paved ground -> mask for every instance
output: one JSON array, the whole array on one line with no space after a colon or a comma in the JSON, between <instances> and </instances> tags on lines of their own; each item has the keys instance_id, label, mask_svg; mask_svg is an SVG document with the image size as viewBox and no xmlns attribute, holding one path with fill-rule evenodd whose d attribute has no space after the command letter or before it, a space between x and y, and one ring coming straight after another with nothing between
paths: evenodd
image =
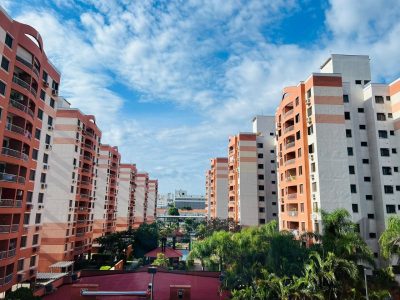
<instances>
[{"instance_id":1,"label":"paved ground","mask_svg":"<svg viewBox=\"0 0 400 300\"><path fill-rule=\"evenodd\" d=\"M206 277L166 273L157 273L155 276L154 287L155 285L155 300L169 300L169 295L170 285L191 285L191 300L220 300L218 293L219 282L219 278ZM136 290L146 290L147 286L151 279L151 275L145 272L141 272L139 273L132 273L115 275L95 276L82 278L79 283L94 283L99 284L99 290L107 290L112 291L119 290L123 291ZM66 285L61 287L54 293L48 296L44 297L44 300L70 300L70 285ZM119 299L123 300L132 299L136 299L131 297L99 297L98 299L104 300Z\"/></svg>"}]
</instances>

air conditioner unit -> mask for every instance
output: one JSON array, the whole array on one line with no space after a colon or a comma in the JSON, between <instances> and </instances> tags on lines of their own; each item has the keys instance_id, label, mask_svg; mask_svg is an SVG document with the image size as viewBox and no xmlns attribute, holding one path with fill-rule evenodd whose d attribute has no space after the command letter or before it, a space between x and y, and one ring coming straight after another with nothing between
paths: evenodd
<instances>
[{"instance_id":1,"label":"air conditioner unit","mask_svg":"<svg viewBox=\"0 0 400 300\"><path fill-rule=\"evenodd\" d=\"M310 160L313 161L314 159L314 155L312 153L310 156Z\"/></svg>"},{"instance_id":2,"label":"air conditioner unit","mask_svg":"<svg viewBox=\"0 0 400 300\"><path fill-rule=\"evenodd\" d=\"M312 219L314 220L318 219L318 214L316 213L312 213L311 216Z\"/></svg>"},{"instance_id":3,"label":"air conditioner unit","mask_svg":"<svg viewBox=\"0 0 400 300\"><path fill-rule=\"evenodd\" d=\"M47 81L43 81L43 86L45 87L49 87L49 83Z\"/></svg>"},{"instance_id":4,"label":"air conditioner unit","mask_svg":"<svg viewBox=\"0 0 400 300\"><path fill-rule=\"evenodd\" d=\"M38 209L44 209L44 205L38 205Z\"/></svg>"},{"instance_id":5,"label":"air conditioner unit","mask_svg":"<svg viewBox=\"0 0 400 300\"><path fill-rule=\"evenodd\" d=\"M306 99L306 104L309 105L311 104L311 99L309 98L310 99Z\"/></svg>"},{"instance_id":6,"label":"air conditioner unit","mask_svg":"<svg viewBox=\"0 0 400 300\"><path fill-rule=\"evenodd\" d=\"M54 96L58 96L58 90L53 89L52 92L53 97Z\"/></svg>"},{"instance_id":7,"label":"air conditioner unit","mask_svg":"<svg viewBox=\"0 0 400 300\"><path fill-rule=\"evenodd\" d=\"M52 149L52 145L48 144L46 144L45 147L46 150L51 150Z\"/></svg>"},{"instance_id":8,"label":"air conditioner unit","mask_svg":"<svg viewBox=\"0 0 400 300\"><path fill-rule=\"evenodd\" d=\"M316 195L314 193L312 196L313 200L316 200Z\"/></svg>"},{"instance_id":9,"label":"air conditioner unit","mask_svg":"<svg viewBox=\"0 0 400 300\"><path fill-rule=\"evenodd\" d=\"M312 180L316 179L315 178L314 174L312 174L311 177Z\"/></svg>"},{"instance_id":10,"label":"air conditioner unit","mask_svg":"<svg viewBox=\"0 0 400 300\"><path fill-rule=\"evenodd\" d=\"M75 182L76 184L76 180L72 180L73 185Z\"/></svg>"},{"instance_id":11,"label":"air conditioner unit","mask_svg":"<svg viewBox=\"0 0 400 300\"><path fill-rule=\"evenodd\" d=\"M50 125L49 124L48 129L49 131L53 131L54 127Z\"/></svg>"},{"instance_id":12,"label":"air conditioner unit","mask_svg":"<svg viewBox=\"0 0 400 300\"><path fill-rule=\"evenodd\" d=\"M78 169L78 166L74 166L74 170Z\"/></svg>"},{"instance_id":13,"label":"air conditioner unit","mask_svg":"<svg viewBox=\"0 0 400 300\"><path fill-rule=\"evenodd\" d=\"M82 127L81 126L77 126L77 130L80 131L82 130Z\"/></svg>"},{"instance_id":14,"label":"air conditioner unit","mask_svg":"<svg viewBox=\"0 0 400 300\"><path fill-rule=\"evenodd\" d=\"M312 122L312 118L311 117L307 117L307 121L310 125Z\"/></svg>"},{"instance_id":15,"label":"air conditioner unit","mask_svg":"<svg viewBox=\"0 0 400 300\"><path fill-rule=\"evenodd\" d=\"M50 168L51 167L47 164L44 164L43 167L44 170L49 170Z\"/></svg>"},{"instance_id":16,"label":"air conditioner unit","mask_svg":"<svg viewBox=\"0 0 400 300\"><path fill-rule=\"evenodd\" d=\"M41 185L41 189L46 189L47 188L47 184L43 183Z\"/></svg>"}]
</instances>

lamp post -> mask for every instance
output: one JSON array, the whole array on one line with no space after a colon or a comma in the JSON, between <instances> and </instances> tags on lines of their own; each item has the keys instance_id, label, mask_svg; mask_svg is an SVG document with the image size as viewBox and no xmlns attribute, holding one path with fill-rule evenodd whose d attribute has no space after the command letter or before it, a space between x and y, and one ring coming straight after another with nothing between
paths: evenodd
<instances>
[{"instance_id":1,"label":"lamp post","mask_svg":"<svg viewBox=\"0 0 400 300\"><path fill-rule=\"evenodd\" d=\"M153 299L154 293L154 277L157 271L157 267L152 266L148 268L148 273L152 274L151 283L151 298L149 299L153 300L154 298Z\"/></svg>"},{"instance_id":2,"label":"lamp post","mask_svg":"<svg viewBox=\"0 0 400 300\"><path fill-rule=\"evenodd\" d=\"M367 281L367 271L370 271L371 269L364 267L364 274L365 288L366 296L366 300L369 300L368 291ZM370 274L368 274L368 275L372 275Z\"/></svg>"}]
</instances>

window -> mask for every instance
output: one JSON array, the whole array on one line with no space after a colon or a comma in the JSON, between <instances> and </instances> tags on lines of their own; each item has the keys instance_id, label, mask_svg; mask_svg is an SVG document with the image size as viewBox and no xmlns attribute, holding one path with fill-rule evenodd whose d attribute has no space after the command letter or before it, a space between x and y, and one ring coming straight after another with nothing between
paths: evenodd
<instances>
[{"instance_id":1,"label":"window","mask_svg":"<svg viewBox=\"0 0 400 300\"><path fill-rule=\"evenodd\" d=\"M259 180L263 180L264 179L264 175L262 174L258 174L258 178Z\"/></svg>"},{"instance_id":2,"label":"window","mask_svg":"<svg viewBox=\"0 0 400 300\"><path fill-rule=\"evenodd\" d=\"M29 214L24 214L24 218L23 223L25 225L29 225L30 219L30 214L28 213Z\"/></svg>"},{"instance_id":3,"label":"window","mask_svg":"<svg viewBox=\"0 0 400 300\"><path fill-rule=\"evenodd\" d=\"M38 196L38 203L43 203L44 197L44 193L39 193Z\"/></svg>"},{"instance_id":4,"label":"window","mask_svg":"<svg viewBox=\"0 0 400 300\"><path fill-rule=\"evenodd\" d=\"M43 70L42 79L44 82L47 82L48 78L48 76L47 72Z\"/></svg>"},{"instance_id":5,"label":"window","mask_svg":"<svg viewBox=\"0 0 400 300\"><path fill-rule=\"evenodd\" d=\"M27 194L27 200L25 200L29 203L31 203L33 198L33 192L32 191L28 191Z\"/></svg>"},{"instance_id":6,"label":"window","mask_svg":"<svg viewBox=\"0 0 400 300\"><path fill-rule=\"evenodd\" d=\"M274 202L270 203L274 206L276 206L276 202Z\"/></svg>"},{"instance_id":7,"label":"window","mask_svg":"<svg viewBox=\"0 0 400 300\"><path fill-rule=\"evenodd\" d=\"M392 113L388 113L388 118L393 118L393 117Z\"/></svg>"},{"instance_id":8,"label":"window","mask_svg":"<svg viewBox=\"0 0 400 300\"><path fill-rule=\"evenodd\" d=\"M347 147L347 150L348 156L353 156L353 148L351 147Z\"/></svg>"},{"instance_id":9,"label":"window","mask_svg":"<svg viewBox=\"0 0 400 300\"><path fill-rule=\"evenodd\" d=\"M315 172L316 169L315 164L316 163L311 163L311 172Z\"/></svg>"},{"instance_id":10,"label":"window","mask_svg":"<svg viewBox=\"0 0 400 300\"><path fill-rule=\"evenodd\" d=\"M386 130L378 130L378 137L381 138L386 138L384 139L388 138L388 134Z\"/></svg>"},{"instance_id":11,"label":"window","mask_svg":"<svg viewBox=\"0 0 400 300\"><path fill-rule=\"evenodd\" d=\"M362 147L367 147L368 145L369 144L365 141L361 142L361 144Z\"/></svg>"},{"instance_id":12,"label":"window","mask_svg":"<svg viewBox=\"0 0 400 300\"><path fill-rule=\"evenodd\" d=\"M6 32L5 43L9 48L12 48L13 42L13 38L7 33Z\"/></svg>"},{"instance_id":13,"label":"window","mask_svg":"<svg viewBox=\"0 0 400 300\"><path fill-rule=\"evenodd\" d=\"M20 247L23 248L25 248L27 244L27 236L21 236L21 243Z\"/></svg>"},{"instance_id":14,"label":"window","mask_svg":"<svg viewBox=\"0 0 400 300\"><path fill-rule=\"evenodd\" d=\"M259 185L258 188L260 190L264 190L264 186L263 185Z\"/></svg>"},{"instance_id":15,"label":"window","mask_svg":"<svg viewBox=\"0 0 400 300\"><path fill-rule=\"evenodd\" d=\"M258 158L263 158L263 153L258 153Z\"/></svg>"},{"instance_id":16,"label":"window","mask_svg":"<svg viewBox=\"0 0 400 300\"><path fill-rule=\"evenodd\" d=\"M376 238L376 233L371 232L370 234L369 232L369 237L372 238Z\"/></svg>"},{"instance_id":17,"label":"window","mask_svg":"<svg viewBox=\"0 0 400 300\"><path fill-rule=\"evenodd\" d=\"M46 173L41 173L41 177L40 182L42 183L46 183Z\"/></svg>"},{"instance_id":18,"label":"window","mask_svg":"<svg viewBox=\"0 0 400 300\"><path fill-rule=\"evenodd\" d=\"M299 104L299 97L296 97L295 101L295 105L298 106Z\"/></svg>"},{"instance_id":19,"label":"window","mask_svg":"<svg viewBox=\"0 0 400 300\"><path fill-rule=\"evenodd\" d=\"M394 172L398 172L398 167L393 167L394 171Z\"/></svg>"},{"instance_id":20,"label":"window","mask_svg":"<svg viewBox=\"0 0 400 300\"><path fill-rule=\"evenodd\" d=\"M400 185L396 185L396 191L400 191Z\"/></svg>"},{"instance_id":21,"label":"window","mask_svg":"<svg viewBox=\"0 0 400 300\"><path fill-rule=\"evenodd\" d=\"M295 123L299 123L300 119L300 115L298 114L296 114L295 119Z\"/></svg>"},{"instance_id":22,"label":"window","mask_svg":"<svg viewBox=\"0 0 400 300\"><path fill-rule=\"evenodd\" d=\"M390 156L390 152L388 148L380 148L380 152L381 156L386 157Z\"/></svg>"},{"instance_id":23,"label":"window","mask_svg":"<svg viewBox=\"0 0 400 300\"><path fill-rule=\"evenodd\" d=\"M258 164L258 169L264 169L264 165L262 164Z\"/></svg>"},{"instance_id":24,"label":"window","mask_svg":"<svg viewBox=\"0 0 400 300\"><path fill-rule=\"evenodd\" d=\"M371 195L366 195L366 200L373 200L373 196Z\"/></svg>"},{"instance_id":25,"label":"window","mask_svg":"<svg viewBox=\"0 0 400 300\"><path fill-rule=\"evenodd\" d=\"M354 193L352 194L357 193L357 189L355 184L351 184L350 187L351 193Z\"/></svg>"},{"instance_id":26,"label":"window","mask_svg":"<svg viewBox=\"0 0 400 300\"><path fill-rule=\"evenodd\" d=\"M366 129L366 125L362 124L363 125L359 125L359 129L361 130L365 130Z\"/></svg>"},{"instance_id":27,"label":"window","mask_svg":"<svg viewBox=\"0 0 400 300\"><path fill-rule=\"evenodd\" d=\"M263 143L257 143L257 148L263 148Z\"/></svg>"},{"instance_id":28,"label":"window","mask_svg":"<svg viewBox=\"0 0 400 300\"><path fill-rule=\"evenodd\" d=\"M374 219L374 214L368 214L367 217L368 215L368 219Z\"/></svg>"},{"instance_id":29,"label":"window","mask_svg":"<svg viewBox=\"0 0 400 300\"><path fill-rule=\"evenodd\" d=\"M386 121L386 117L384 113L377 113L377 120L380 121Z\"/></svg>"},{"instance_id":30,"label":"window","mask_svg":"<svg viewBox=\"0 0 400 300\"><path fill-rule=\"evenodd\" d=\"M384 185L384 193L387 194L393 194L394 192L393 186L391 185Z\"/></svg>"},{"instance_id":31,"label":"window","mask_svg":"<svg viewBox=\"0 0 400 300\"><path fill-rule=\"evenodd\" d=\"M39 109L38 110L37 117L41 120L43 120L43 110Z\"/></svg>"},{"instance_id":32,"label":"window","mask_svg":"<svg viewBox=\"0 0 400 300\"><path fill-rule=\"evenodd\" d=\"M396 148L392 148L392 154L397 154L397 149Z\"/></svg>"},{"instance_id":33,"label":"window","mask_svg":"<svg viewBox=\"0 0 400 300\"><path fill-rule=\"evenodd\" d=\"M369 164L369 159L362 159L362 163L365 164Z\"/></svg>"},{"instance_id":34,"label":"window","mask_svg":"<svg viewBox=\"0 0 400 300\"><path fill-rule=\"evenodd\" d=\"M348 103L349 101L349 95L343 95L343 101L344 103Z\"/></svg>"},{"instance_id":35,"label":"window","mask_svg":"<svg viewBox=\"0 0 400 300\"><path fill-rule=\"evenodd\" d=\"M384 99L383 96L375 96L375 103L379 104L383 104L384 103Z\"/></svg>"},{"instance_id":36,"label":"window","mask_svg":"<svg viewBox=\"0 0 400 300\"><path fill-rule=\"evenodd\" d=\"M51 136L47 134L46 135L45 142L46 144L50 144L51 142Z\"/></svg>"},{"instance_id":37,"label":"window","mask_svg":"<svg viewBox=\"0 0 400 300\"><path fill-rule=\"evenodd\" d=\"M18 259L17 266L17 270L18 272L23 270L24 268L24 259L20 259L19 261Z\"/></svg>"},{"instance_id":38,"label":"window","mask_svg":"<svg viewBox=\"0 0 400 300\"><path fill-rule=\"evenodd\" d=\"M70 192L73 193L74 193L74 186L71 186L70 188Z\"/></svg>"},{"instance_id":39,"label":"window","mask_svg":"<svg viewBox=\"0 0 400 300\"><path fill-rule=\"evenodd\" d=\"M275 160L270 160L270 163L275 163Z\"/></svg>"},{"instance_id":40,"label":"window","mask_svg":"<svg viewBox=\"0 0 400 300\"><path fill-rule=\"evenodd\" d=\"M55 106L55 100L51 98L50 101L50 105L53 109Z\"/></svg>"},{"instance_id":41,"label":"window","mask_svg":"<svg viewBox=\"0 0 400 300\"><path fill-rule=\"evenodd\" d=\"M44 90L41 90L40 93L40 99L44 101L45 101L45 96L46 94Z\"/></svg>"},{"instance_id":42,"label":"window","mask_svg":"<svg viewBox=\"0 0 400 300\"><path fill-rule=\"evenodd\" d=\"M39 129L35 129L35 138L39 140L40 140L41 134L41 130Z\"/></svg>"},{"instance_id":43,"label":"window","mask_svg":"<svg viewBox=\"0 0 400 300\"><path fill-rule=\"evenodd\" d=\"M352 134L351 129L346 129L346 136L347 138L351 138L352 136Z\"/></svg>"},{"instance_id":44,"label":"window","mask_svg":"<svg viewBox=\"0 0 400 300\"><path fill-rule=\"evenodd\" d=\"M312 184L312 192L317 192L317 184L318 183L314 182Z\"/></svg>"},{"instance_id":45,"label":"window","mask_svg":"<svg viewBox=\"0 0 400 300\"><path fill-rule=\"evenodd\" d=\"M276 184L276 181L271 181L271 184Z\"/></svg>"},{"instance_id":46,"label":"window","mask_svg":"<svg viewBox=\"0 0 400 300\"><path fill-rule=\"evenodd\" d=\"M352 165L350 165L349 168L349 174L355 174L355 167Z\"/></svg>"},{"instance_id":47,"label":"window","mask_svg":"<svg viewBox=\"0 0 400 300\"><path fill-rule=\"evenodd\" d=\"M310 108L307 108L307 117L310 117L312 114L312 107L308 107Z\"/></svg>"},{"instance_id":48,"label":"window","mask_svg":"<svg viewBox=\"0 0 400 300\"><path fill-rule=\"evenodd\" d=\"M39 235L40 234L35 234L34 236L33 234L32 245L38 245Z\"/></svg>"},{"instance_id":49,"label":"window","mask_svg":"<svg viewBox=\"0 0 400 300\"><path fill-rule=\"evenodd\" d=\"M50 116L48 116L48 122L47 122L49 126L52 126L53 124L53 118Z\"/></svg>"},{"instance_id":50,"label":"window","mask_svg":"<svg viewBox=\"0 0 400 300\"><path fill-rule=\"evenodd\" d=\"M351 119L350 116L350 112L346 112L344 113L345 119L346 120L350 120Z\"/></svg>"},{"instance_id":51,"label":"window","mask_svg":"<svg viewBox=\"0 0 400 300\"><path fill-rule=\"evenodd\" d=\"M270 153L273 154L275 153L275 150L270 150Z\"/></svg>"},{"instance_id":52,"label":"window","mask_svg":"<svg viewBox=\"0 0 400 300\"><path fill-rule=\"evenodd\" d=\"M259 223L261 224L265 224L266 220L265 222L265 219L259 219Z\"/></svg>"},{"instance_id":53,"label":"window","mask_svg":"<svg viewBox=\"0 0 400 300\"><path fill-rule=\"evenodd\" d=\"M355 80L355 84L357 85L361 85L362 84L362 80Z\"/></svg>"},{"instance_id":54,"label":"window","mask_svg":"<svg viewBox=\"0 0 400 300\"><path fill-rule=\"evenodd\" d=\"M386 100L389 101L391 101L391 97L390 96L386 96Z\"/></svg>"},{"instance_id":55,"label":"window","mask_svg":"<svg viewBox=\"0 0 400 300\"><path fill-rule=\"evenodd\" d=\"M391 167L387 167L383 166L382 169L382 174L385 175L392 175Z\"/></svg>"},{"instance_id":56,"label":"window","mask_svg":"<svg viewBox=\"0 0 400 300\"><path fill-rule=\"evenodd\" d=\"M33 149L32 152L32 158L33 160L37 160L38 158L38 150L37 149Z\"/></svg>"},{"instance_id":57,"label":"window","mask_svg":"<svg viewBox=\"0 0 400 300\"><path fill-rule=\"evenodd\" d=\"M364 181L367 182L371 182L371 177L364 177Z\"/></svg>"},{"instance_id":58,"label":"window","mask_svg":"<svg viewBox=\"0 0 400 300\"><path fill-rule=\"evenodd\" d=\"M265 208L263 207L259 207L259 212L261 213L265 212Z\"/></svg>"},{"instance_id":59,"label":"window","mask_svg":"<svg viewBox=\"0 0 400 300\"><path fill-rule=\"evenodd\" d=\"M43 163L47 164L48 162L48 156L49 158L48 154L44 153L43 158Z\"/></svg>"},{"instance_id":60,"label":"window","mask_svg":"<svg viewBox=\"0 0 400 300\"><path fill-rule=\"evenodd\" d=\"M8 72L9 68L9 60L5 57L3 55L1 63L1 68L2 68L6 71Z\"/></svg>"},{"instance_id":61,"label":"window","mask_svg":"<svg viewBox=\"0 0 400 300\"><path fill-rule=\"evenodd\" d=\"M273 195L276 195L276 191L271 191L272 196Z\"/></svg>"},{"instance_id":62,"label":"window","mask_svg":"<svg viewBox=\"0 0 400 300\"><path fill-rule=\"evenodd\" d=\"M313 133L313 125L312 125L307 128L308 134L308 135L312 135Z\"/></svg>"},{"instance_id":63,"label":"window","mask_svg":"<svg viewBox=\"0 0 400 300\"><path fill-rule=\"evenodd\" d=\"M270 136L274 136L275 134L276 133L270 132Z\"/></svg>"},{"instance_id":64,"label":"window","mask_svg":"<svg viewBox=\"0 0 400 300\"><path fill-rule=\"evenodd\" d=\"M296 134L296 140L299 140L301 136L300 131L297 131Z\"/></svg>"},{"instance_id":65,"label":"window","mask_svg":"<svg viewBox=\"0 0 400 300\"><path fill-rule=\"evenodd\" d=\"M303 184L300 184L299 187L300 194L303 194L304 191Z\"/></svg>"},{"instance_id":66,"label":"window","mask_svg":"<svg viewBox=\"0 0 400 300\"><path fill-rule=\"evenodd\" d=\"M304 203L300 203L300 212L304 212Z\"/></svg>"},{"instance_id":67,"label":"window","mask_svg":"<svg viewBox=\"0 0 400 300\"><path fill-rule=\"evenodd\" d=\"M29 180L34 181L35 179L35 170L30 170L29 179Z\"/></svg>"},{"instance_id":68,"label":"window","mask_svg":"<svg viewBox=\"0 0 400 300\"><path fill-rule=\"evenodd\" d=\"M302 175L302 166L299 166L298 170L299 176Z\"/></svg>"},{"instance_id":69,"label":"window","mask_svg":"<svg viewBox=\"0 0 400 300\"><path fill-rule=\"evenodd\" d=\"M6 84L4 82L0 80L0 94L5 95L6 89Z\"/></svg>"},{"instance_id":70,"label":"window","mask_svg":"<svg viewBox=\"0 0 400 300\"><path fill-rule=\"evenodd\" d=\"M310 98L311 96L311 90L310 88L307 92L307 98Z\"/></svg>"},{"instance_id":71,"label":"window","mask_svg":"<svg viewBox=\"0 0 400 300\"><path fill-rule=\"evenodd\" d=\"M264 196L260 196L258 197L260 202L264 202L265 201L265 197Z\"/></svg>"},{"instance_id":72,"label":"window","mask_svg":"<svg viewBox=\"0 0 400 300\"><path fill-rule=\"evenodd\" d=\"M360 113L364 113L364 108L358 108L358 112Z\"/></svg>"},{"instance_id":73,"label":"window","mask_svg":"<svg viewBox=\"0 0 400 300\"><path fill-rule=\"evenodd\" d=\"M310 154L314 153L314 145L312 144L308 146L308 150Z\"/></svg>"},{"instance_id":74,"label":"window","mask_svg":"<svg viewBox=\"0 0 400 300\"><path fill-rule=\"evenodd\" d=\"M386 205L386 212L389 214L394 214L396 213L396 209L395 205Z\"/></svg>"},{"instance_id":75,"label":"window","mask_svg":"<svg viewBox=\"0 0 400 300\"><path fill-rule=\"evenodd\" d=\"M395 134L394 130L390 130L390 135L392 136L396 135Z\"/></svg>"},{"instance_id":76,"label":"window","mask_svg":"<svg viewBox=\"0 0 400 300\"><path fill-rule=\"evenodd\" d=\"M36 264L36 256L32 256L30 259L30 267L34 267Z\"/></svg>"},{"instance_id":77,"label":"window","mask_svg":"<svg viewBox=\"0 0 400 300\"><path fill-rule=\"evenodd\" d=\"M352 204L352 210L354 213L358 213L358 204Z\"/></svg>"}]
</instances>

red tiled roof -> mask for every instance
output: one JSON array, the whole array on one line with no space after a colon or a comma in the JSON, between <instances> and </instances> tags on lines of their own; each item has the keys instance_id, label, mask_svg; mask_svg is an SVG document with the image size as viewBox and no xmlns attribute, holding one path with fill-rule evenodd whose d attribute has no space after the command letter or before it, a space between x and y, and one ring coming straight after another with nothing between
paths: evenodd
<instances>
[{"instance_id":1,"label":"red tiled roof","mask_svg":"<svg viewBox=\"0 0 400 300\"><path fill-rule=\"evenodd\" d=\"M145 254L145 257L156 258L158 253L163 253L164 254L166 258L178 258L183 256L181 252L179 250L175 250L171 248L167 248L166 247L165 252L162 252L161 247L159 247Z\"/></svg>"},{"instance_id":2,"label":"red tiled roof","mask_svg":"<svg viewBox=\"0 0 400 300\"><path fill-rule=\"evenodd\" d=\"M220 282L218 278L192 275L157 272L154 278L154 288L155 290L154 299L161 300L169 300L170 289L170 285L191 285L191 300L220 300L218 291ZM127 273L123 274L107 275L88 277L84 277L79 280L79 284L99 284L98 291L133 291L146 290L148 285L151 281L151 275L146 272L138 272L136 273ZM70 300L71 285L63 285L57 289L54 293L44 297L44 300ZM129 298L124 296L104 297L99 296L95 299L104 300L126 300ZM144 299L142 298L128 297L131 299ZM221 299L228 299L224 297Z\"/></svg>"}]
</instances>

